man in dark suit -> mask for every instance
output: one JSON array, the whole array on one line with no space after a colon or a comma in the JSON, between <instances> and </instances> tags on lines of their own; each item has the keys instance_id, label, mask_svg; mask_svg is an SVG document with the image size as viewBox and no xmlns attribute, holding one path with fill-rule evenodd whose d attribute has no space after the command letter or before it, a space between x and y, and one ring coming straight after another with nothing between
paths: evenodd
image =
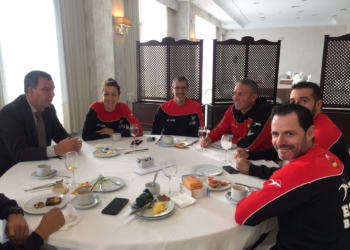
<instances>
[{"instance_id":1,"label":"man in dark suit","mask_svg":"<svg viewBox=\"0 0 350 250\"><path fill-rule=\"evenodd\" d=\"M83 143L77 138L71 138L58 120L54 106L51 104L54 96L54 90L55 86L50 75L41 71L32 71L25 76L24 83L24 88L25 94L18 97L12 102L5 106L0 112L0 176L2 176L6 171L19 162L25 161L46 160L50 157L54 157L72 151L79 151ZM51 146L51 140L55 141L57 145Z\"/></svg>"}]
</instances>

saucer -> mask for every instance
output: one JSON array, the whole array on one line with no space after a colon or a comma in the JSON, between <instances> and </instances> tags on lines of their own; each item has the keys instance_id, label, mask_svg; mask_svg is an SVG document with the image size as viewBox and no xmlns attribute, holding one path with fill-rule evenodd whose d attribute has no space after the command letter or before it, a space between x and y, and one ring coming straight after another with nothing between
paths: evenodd
<instances>
[{"instance_id":1,"label":"saucer","mask_svg":"<svg viewBox=\"0 0 350 250\"><path fill-rule=\"evenodd\" d=\"M41 180L50 178L54 177L57 171L58 170L52 169L51 172L52 173L46 176L38 176L36 171L31 174L34 179L36 179Z\"/></svg>"},{"instance_id":2,"label":"saucer","mask_svg":"<svg viewBox=\"0 0 350 250\"><path fill-rule=\"evenodd\" d=\"M156 145L163 147L173 147L177 144L173 143L166 143L162 141L160 141L156 143L158 144Z\"/></svg>"},{"instance_id":3,"label":"saucer","mask_svg":"<svg viewBox=\"0 0 350 250\"><path fill-rule=\"evenodd\" d=\"M231 192L227 192L225 195L226 199L232 204L236 205L238 202L238 201L233 200L231 196Z\"/></svg>"},{"instance_id":4,"label":"saucer","mask_svg":"<svg viewBox=\"0 0 350 250\"><path fill-rule=\"evenodd\" d=\"M79 205L77 202L77 197L72 198L70 202L76 209L87 209L92 207L99 203L100 199L100 196L97 194L93 194L94 196L94 201L91 203L87 205Z\"/></svg>"}]
</instances>

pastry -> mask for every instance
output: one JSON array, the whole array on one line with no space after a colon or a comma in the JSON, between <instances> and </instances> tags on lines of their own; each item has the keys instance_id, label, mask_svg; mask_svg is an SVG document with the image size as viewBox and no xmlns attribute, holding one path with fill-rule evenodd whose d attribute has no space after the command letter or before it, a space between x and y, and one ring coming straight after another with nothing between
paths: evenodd
<instances>
[{"instance_id":1,"label":"pastry","mask_svg":"<svg viewBox=\"0 0 350 250\"><path fill-rule=\"evenodd\" d=\"M45 203L41 202L38 202L34 204L34 208L36 208L36 209L45 207Z\"/></svg>"},{"instance_id":2,"label":"pastry","mask_svg":"<svg viewBox=\"0 0 350 250\"><path fill-rule=\"evenodd\" d=\"M48 197L45 204L47 205L45 206L52 206L57 205L61 203L61 197L57 196L53 196L55 197Z\"/></svg>"},{"instance_id":3,"label":"pastry","mask_svg":"<svg viewBox=\"0 0 350 250\"><path fill-rule=\"evenodd\" d=\"M169 201L170 199L168 196L164 195L158 195L157 198L159 201Z\"/></svg>"},{"instance_id":4,"label":"pastry","mask_svg":"<svg viewBox=\"0 0 350 250\"><path fill-rule=\"evenodd\" d=\"M52 189L53 193L64 194L68 192L69 190L69 189L63 186L63 181L61 181L57 183Z\"/></svg>"}]
</instances>

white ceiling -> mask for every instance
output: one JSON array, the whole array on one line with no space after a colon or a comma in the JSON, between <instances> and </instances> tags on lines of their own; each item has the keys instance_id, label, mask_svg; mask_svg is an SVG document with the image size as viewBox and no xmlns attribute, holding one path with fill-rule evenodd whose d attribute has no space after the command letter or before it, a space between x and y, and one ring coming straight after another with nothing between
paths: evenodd
<instances>
[{"instance_id":1,"label":"white ceiling","mask_svg":"<svg viewBox=\"0 0 350 250\"><path fill-rule=\"evenodd\" d=\"M341 25L350 25L350 0L177 0L180 1L189 1L222 22L222 27L227 30L249 29L288 27L310 26Z\"/></svg>"}]
</instances>

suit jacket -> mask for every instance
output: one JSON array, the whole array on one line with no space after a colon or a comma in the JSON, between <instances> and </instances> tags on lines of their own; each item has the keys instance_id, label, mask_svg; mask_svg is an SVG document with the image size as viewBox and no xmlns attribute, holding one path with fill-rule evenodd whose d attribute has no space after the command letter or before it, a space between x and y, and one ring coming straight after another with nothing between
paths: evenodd
<instances>
[{"instance_id":1,"label":"suit jacket","mask_svg":"<svg viewBox=\"0 0 350 250\"><path fill-rule=\"evenodd\" d=\"M30 106L25 96L26 95L21 95L4 107L0 112L0 177L10 168L19 162L26 161L47 160L46 147L39 147L36 126ZM57 143L69 136L57 118L56 111L53 104L42 112L42 116L45 127L46 137L46 142L47 146L51 146L51 140L53 140Z\"/></svg>"}]
</instances>

